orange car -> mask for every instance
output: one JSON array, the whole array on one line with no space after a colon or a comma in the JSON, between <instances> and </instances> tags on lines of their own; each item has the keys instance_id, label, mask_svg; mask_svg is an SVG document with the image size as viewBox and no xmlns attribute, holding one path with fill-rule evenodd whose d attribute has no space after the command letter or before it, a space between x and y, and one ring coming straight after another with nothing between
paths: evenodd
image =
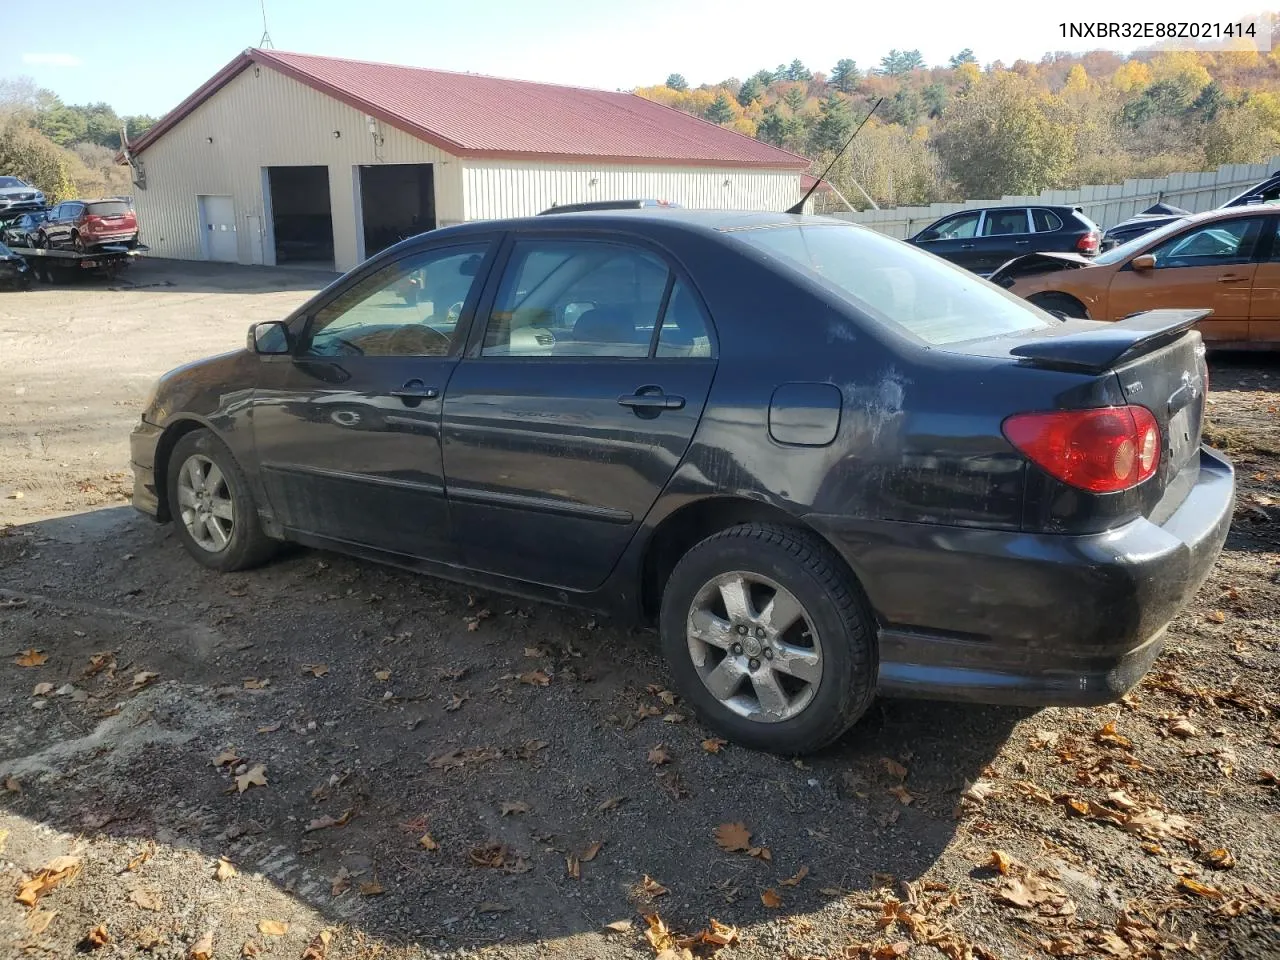
<instances>
[{"instance_id":1,"label":"orange car","mask_svg":"<svg viewBox=\"0 0 1280 960\"><path fill-rule=\"evenodd\" d=\"M1071 254L1032 253L1006 263L989 278L1046 310L1076 317L1111 321L1156 308L1210 308L1214 313L1197 325L1208 345L1280 350L1280 208L1256 206L1216 210L1180 219L1090 259Z\"/></svg>"}]
</instances>

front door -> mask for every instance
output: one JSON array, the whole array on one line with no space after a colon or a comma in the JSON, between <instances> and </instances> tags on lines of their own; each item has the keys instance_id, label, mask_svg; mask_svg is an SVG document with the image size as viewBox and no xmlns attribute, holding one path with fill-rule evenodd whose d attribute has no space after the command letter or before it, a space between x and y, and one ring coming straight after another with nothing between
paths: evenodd
<instances>
[{"instance_id":1,"label":"front door","mask_svg":"<svg viewBox=\"0 0 1280 960\"><path fill-rule=\"evenodd\" d=\"M977 237L972 248L970 268L982 275L988 275L1013 258L1032 251L1032 234L1027 208L1000 208L986 211Z\"/></svg>"},{"instance_id":2,"label":"front door","mask_svg":"<svg viewBox=\"0 0 1280 960\"><path fill-rule=\"evenodd\" d=\"M1251 217L1215 221L1190 227L1145 252L1155 257L1154 269L1137 270L1129 263L1116 272L1110 284L1106 318L1117 320L1139 312L1161 308L1210 308L1215 312L1197 326L1206 341L1247 340L1252 283L1256 270L1253 255L1264 217Z\"/></svg>"},{"instance_id":3,"label":"front door","mask_svg":"<svg viewBox=\"0 0 1280 960\"><path fill-rule=\"evenodd\" d=\"M285 363L265 363L253 407L253 428L261 476L270 505L283 525L295 532L417 557L446 561L454 557L442 476L440 433L441 404L479 288L490 244L471 242L433 248L357 274L307 318L292 357Z\"/></svg>"},{"instance_id":4,"label":"front door","mask_svg":"<svg viewBox=\"0 0 1280 960\"><path fill-rule=\"evenodd\" d=\"M444 464L454 528L466 566L571 590L588 590L602 585L684 455L699 420L716 369L710 325L692 287L658 253L620 241L547 238L515 241L483 326L478 320L467 352L450 381L444 404Z\"/></svg>"},{"instance_id":5,"label":"front door","mask_svg":"<svg viewBox=\"0 0 1280 960\"><path fill-rule=\"evenodd\" d=\"M976 257L975 248L976 238L982 217L982 210L959 213L940 221L917 236L913 242L922 249L969 269L974 269Z\"/></svg>"},{"instance_id":6,"label":"front door","mask_svg":"<svg viewBox=\"0 0 1280 960\"><path fill-rule=\"evenodd\" d=\"M236 237L236 224L233 198L229 196L206 195L198 197L198 205L204 239L204 252L207 259L224 262L238 262L238 253Z\"/></svg>"}]
</instances>

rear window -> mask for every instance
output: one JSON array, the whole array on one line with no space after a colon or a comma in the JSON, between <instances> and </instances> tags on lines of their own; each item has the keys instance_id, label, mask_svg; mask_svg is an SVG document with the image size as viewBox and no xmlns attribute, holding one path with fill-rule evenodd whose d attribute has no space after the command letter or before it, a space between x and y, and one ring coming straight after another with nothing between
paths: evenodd
<instances>
[{"instance_id":1,"label":"rear window","mask_svg":"<svg viewBox=\"0 0 1280 960\"><path fill-rule=\"evenodd\" d=\"M735 232L736 239L777 258L797 272L819 282L874 319L908 332L928 344L938 345L1046 328L1052 321L1024 301L962 269L900 241L851 224L806 223Z\"/></svg>"},{"instance_id":2,"label":"rear window","mask_svg":"<svg viewBox=\"0 0 1280 960\"><path fill-rule=\"evenodd\" d=\"M1033 209L1033 219L1035 232L1039 233L1046 232L1054 232L1062 228L1062 221L1054 212L1044 209Z\"/></svg>"},{"instance_id":3,"label":"rear window","mask_svg":"<svg viewBox=\"0 0 1280 960\"><path fill-rule=\"evenodd\" d=\"M87 204L87 214L102 217L110 217L121 216L129 212L128 205L122 201L101 201Z\"/></svg>"}]
</instances>

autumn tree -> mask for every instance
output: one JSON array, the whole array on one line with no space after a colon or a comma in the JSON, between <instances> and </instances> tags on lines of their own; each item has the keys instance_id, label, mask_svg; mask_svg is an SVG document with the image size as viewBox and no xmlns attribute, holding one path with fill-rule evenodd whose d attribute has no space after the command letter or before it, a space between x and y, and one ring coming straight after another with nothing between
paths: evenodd
<instances>
[{"instance_id":1,"label":"autumn tree","mask_svg":"<svg viewBox=\"0 0 1280 960\"><path fill-rule=\"evenodd\" d=\"M855 89L860 76L856 63L853 59L844 58L838 61L832 71L830 81L831 85L837 90L846 94L852 93Z\"/></svg>"},{"instance_id":2,"label":"autumn tree","mask_svg":"<svg viewBox=\"0 0 1280 960\"><path fill-rule=\"evenodd\" d=\"M1006 194L1034 194L1061 181L1074 159L1070 132L1053 122L1029 81L1007 72L989 75L953 103L941 123L934 143L948 172L966 198L995 199Z\"/></svg>"},{"instance_id":3,"label":"autumn tree","mask_svg":"<svg viewBox=\"0 0 1280 960\"><path fill-rule=\"evenodd\" d=\"M666 78L665 85L670 88L682 92L688 90L688 85L687 81L683 75L678 73L672 73Z\"/></svg>"}]
</instances>

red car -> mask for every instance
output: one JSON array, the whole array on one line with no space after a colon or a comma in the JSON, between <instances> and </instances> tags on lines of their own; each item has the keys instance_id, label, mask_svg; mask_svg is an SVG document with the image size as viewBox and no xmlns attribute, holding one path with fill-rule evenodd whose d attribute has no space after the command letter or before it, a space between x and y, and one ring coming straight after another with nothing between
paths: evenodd
<instances>
[{"instance_id":1,"label":"red car","mask_svg":"<svg viewBox=\"0 0 1280 960\"><path fill-rule=\"evenodd\" d=\"M136 214L126 201L118 199L67 200L52 208L35 238L35 246L47 248L68 248L83 252L102 245L119 244L134 247L138 242L138 230Z\"/></svg>"}]
</instances>

